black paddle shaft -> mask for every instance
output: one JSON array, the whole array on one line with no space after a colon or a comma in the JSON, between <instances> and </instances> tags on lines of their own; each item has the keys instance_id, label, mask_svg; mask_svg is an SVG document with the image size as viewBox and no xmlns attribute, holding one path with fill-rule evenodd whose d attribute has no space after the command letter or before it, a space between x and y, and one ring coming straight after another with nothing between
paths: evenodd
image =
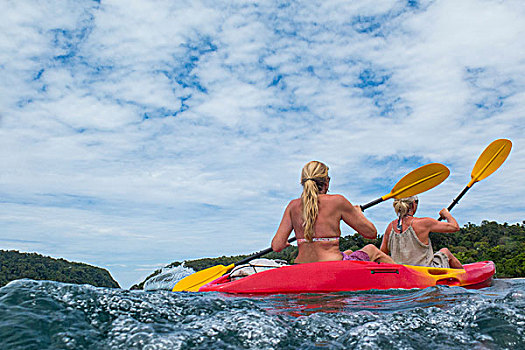
<instances>
[{"instance_id":1,"label":"black paddle shaft","mask_svg":"<svg viewBox=\"0 0 525 350\"><path fill-rule=\"evenodd\" d=\"M239 261L235 263L235 266L238 266L246 263L252 260L260 257L271 252L273 252L273 249L270 247L244 259ZM294 242L297 238L295 236L289 239L288 238L288 243L290 243Z\"/></svg>"},{"instance_id":2,"label":"black paddle shaft","mask_svg":"<svg viewBox=\"0 0 525 350\"><path fill-rule=\"evenodd\" d=\"M379 198L371 202L364 205L361 205L360 207L362 211L366 210L366 209L371 207L384 201L382 197Z\"/></svg>"},{"instance_id":3,"label":"black paddle shaft","mask_svg":"<svg viewBox=\"0 0 525 350\"><path fill-rule=\"evenodd\" d=\"M459 203L459 201L466 193L470 188L469 186L466 186L463 190L453 201L449 206L447 209L448 211L452 210L452 209L455 205ZM443 219L443 217L441 217L437 220L442 221Z\"/></svg>"},{"instance_id":4,"label":"black paddle shaft","mask_svg":"<svg viewBox=\"0 0 525 350\"><path fill-rule=\"evenodd\" d=\"M466 193L470 188L471 187L466 186L463 190L453 201L449 206L447 209L450 211L455 205L459 203L459 201Z\"/></svg>"}]
</instances>

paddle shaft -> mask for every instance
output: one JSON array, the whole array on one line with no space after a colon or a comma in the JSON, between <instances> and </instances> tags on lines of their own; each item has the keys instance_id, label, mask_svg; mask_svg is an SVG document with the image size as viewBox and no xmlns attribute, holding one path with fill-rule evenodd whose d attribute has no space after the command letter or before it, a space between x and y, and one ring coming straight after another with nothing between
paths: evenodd
<instances>
[{"instance_id":1,"label":"paddle shaft","mask_svg":"<svg viewBox=\"0 0 525 350\"><path fill-rule=\"evenodd\" d=\"M451 211L454 206L459 203L459 201L466 193L471 187L467 186L463 189L463 190L452 202L448 207L447 210L450 211ZM439 216L438 220L441 221L445 218Z\"/></svg>"},{"instance_id":2,"label":"paddle shaft","mask_svg":"<svg viewBox=\"0 0 525 350\"><path fill-rule=\"evenodd\" d=\"M360 207L362 211L366 210L366 209L371 207L384 201L382 197L379 198L367 204L363 205L360 206Z\"/></svg>"},{"instance_id":3,"label":"paddle shaft","mask_svg":"<svg viewBox=\"0 0 525 350\"><path fill-rule=\"evenodd\" d=\"M459 201L466 193L471 187L467 186L463 189L463 190L453 201L449 206L447 209L448 211L452 210L452 209L455 205L459 203Z\"/></svg>"},{"instance_id":4,"label":"paddle shaft","mask_svg":"<svg viewBox=\"0 0 525 350\"><path fill-rule=\"evenodd\" d=\"M252 260L260 257L271 252L273 252L273 249L270 247L255 254L239 261L234 264L236 266L244 264ZM297 238L295 236L289 239L288 238L288 243L292 243L292 242L296 241Z\"/></svg>"}]
</instances>

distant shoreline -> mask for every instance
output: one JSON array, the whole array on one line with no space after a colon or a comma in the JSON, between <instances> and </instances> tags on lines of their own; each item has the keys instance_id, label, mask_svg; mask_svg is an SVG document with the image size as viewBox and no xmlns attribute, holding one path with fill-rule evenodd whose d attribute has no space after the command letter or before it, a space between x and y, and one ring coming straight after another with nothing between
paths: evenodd
<instances>
[{"instance_id":1,"label":"distant shoreline","mask_svg":"<svg viewBox=\"0 0 525 350\"><path fill-rule=\"evenodd\" d=\"M71 262L64 259L57 259L34 252L30 253L20 252L16 250L0 250L0 268L2 272L0 275L0 288L6 285L11 281L20 279L43 280L77 284L89 284L97 287L120 288L120 286L106 269L84 263L75 262Z\"/></svg>"}]
</instances>

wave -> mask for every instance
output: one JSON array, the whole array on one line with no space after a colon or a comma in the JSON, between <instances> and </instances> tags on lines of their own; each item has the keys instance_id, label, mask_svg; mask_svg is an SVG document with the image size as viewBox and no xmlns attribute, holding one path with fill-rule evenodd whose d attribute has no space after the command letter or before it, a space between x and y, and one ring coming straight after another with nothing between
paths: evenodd
<instances>
[{"instance_id":1,"label":"wave","mask_svg":"<svg viewBox=\"0 0 525 350\"><path fill-rule=\"evenodd\" d=\"M183 278L189 276L195 272L193 269L182 266L184 265L180 265L172 268L163 268L159 274L152 277L146 280L144 284L144 291L166 290L171 291L176 283Z\"/></svg>"},{"instance_id":2,"label":"wave","mask_svg":"<svg viewBox=\"0 0 525 350\"><path fill-rule=\"evenodd\" d=\"M135 291L102 288L45 281L17 280L0 289L0 347L12 349L197 349L211 348L232 349L267 349L280 348L301 349L326 348L381 349L510 349L525 348L525 281L497 280L492 287L479 290L467 290L460 287L437 286L419 290L398 290L317 294L283 295L247 297L214 293L173 293L165 291Z\"/></svg>"}]
</instances>

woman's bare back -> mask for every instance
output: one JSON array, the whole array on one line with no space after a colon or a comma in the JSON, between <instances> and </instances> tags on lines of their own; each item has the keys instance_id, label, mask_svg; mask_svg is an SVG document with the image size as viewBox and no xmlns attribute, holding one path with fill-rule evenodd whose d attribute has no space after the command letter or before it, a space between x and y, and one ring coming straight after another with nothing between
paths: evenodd
<instances>
[{"instance_id":1,"label":"woman's bare back","mask_svg":"<svg viewBox=\"0 0 525 350\"><path fill-rule=\"evenodd\" d=\"M315 223L314 228L315 234L314 238L339 238L341 234L340 225L341 219L343 221L366 237L375 238L377 232L374 225L364 217L360 211L353 206L344 196L336 195L320 194L318 198L319 211ZM295 261L297 263L304 263L308 262L342 260L342 255L339 249L339 244L338 240L332 240L330 241L323 241L299 243L299 253ZM304 224L301 199L292 200L288 206L291 224L291 229L294 230L299 242L304 239Z\"/></svg>"}]
</instances>

